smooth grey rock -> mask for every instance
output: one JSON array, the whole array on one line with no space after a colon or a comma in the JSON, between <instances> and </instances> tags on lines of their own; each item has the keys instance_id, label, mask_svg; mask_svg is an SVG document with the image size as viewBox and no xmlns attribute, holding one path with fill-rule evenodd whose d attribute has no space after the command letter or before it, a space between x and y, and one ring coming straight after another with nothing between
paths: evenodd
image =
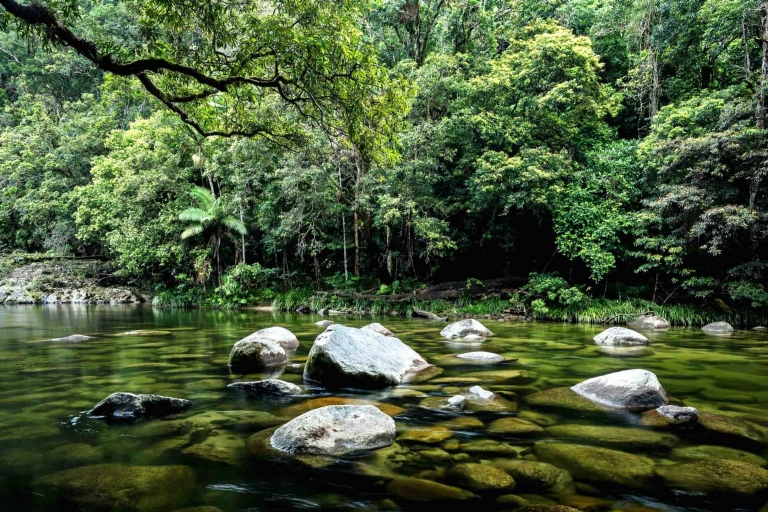
<instances>
[{"instance_id":1,"label":"smooth grey rock","mask_svg":"<svg viewBox=\"0 0 768 512\"><path fill-rule=\"evenodd\" d=\"M466 398L462 395L456 395L449 398L447 402L448 406L453 408L460 409L464 409L466 402Z\"/></svg>"},{"instance_id":2,"label":"smooth grey rock","mask_svg":"<svg viewBox=\"0 0 768 512\"><path fill-rule=\"evenodd\" d=\"M715 322L706 325L702 327L702 331L712 333L730 333L734 331L734 328L729 323L725 322Z\"/></svg>"},{"instance_id":3,"label":"smooth grey rock","mask_svg":"<svg viewBox=\"0 0 768 512\"><path fill-rule=\"evenodd\" d=\"M137 394L121 392L116 392L105 398L86 414L92 417L101 418L109 420L131 420L158 417L183 412L193 404L188 400L152 394Z\"/></svg>"},{"instance_id":4,"label":"smooth grey rock","mask_svg":"<svg viewBox=\"0 0 768 512\"><path fill-rule=\"evenodd\" d=\"M634 346L602 346L596 350L599 353L610 357L625 358L641 357L653 355L654 351L647 345L638 345Z\"/></svg>"},{"instance_id":5,"label":"smooth grey rock","mask_svg":"<svg viewBox=\"0 0 768 512\"><path fill-rule=\"evenodd\" d=\"M597 345L608 346L627 346L648 345L649 341L645 336L630 329L622 327L611 327L592 338Z\"/></svg>"},{"instance_id":6,"label":"smooth grey rock","mask_svg":"<svg viewBox=\"0 0 768 512\"><path fill-rule=\"evenodd\" d=\"M275 341L285 350L294 350L299 346L299 342L296 336L286 328L276 326L262 329L256 332L240 341L245 341L251 339L267 339Z\"/></svg>"},{"instance_id":7,"label":"smooth grey rock","mask_svg":"<svg viewBox=\"0 0 768 512\"><path fill-rule=\"evenodd\" d=\"M323 320L316 322L314 325L322 327L326 327L334 324L334 322L330 320Z\"/></svg>"},{"instance_id":8,"label":"smooth grey rock","mask_svg":"<svg viewBox=\"0 0 768 512\"><path fill-rule=\"evenodd\" d=\"M698 410L692 407L683 407L671 405L666 405L658 408L656 410L659 414L673 424L682 424L697 423L699 418Z\"/></svg>"},{"instance_id":9,"label":"smooth grey rock","mask_svg":"<svg viewBox=\"0 0 768 512\"><path fill-rule=\"evenodd\" d=\"M756 331L760 331L765 332L763 331L768 331L768 327L762 326L757 326L752 329L752 330Z\"/></svg>"},{"instance_id":10,"label":"smooth grey rock","mask_svg":"<svg viewBox=\"0 0 768 512\"><path fill-rule=\"evenodd\" d=\"M466 336L473 335L484 338L493 335L493 333L477 320L471 319L467 319L452 323L442 329L440 334L444 337L449 339L456 338L465 338Z\"/></svg>"},{"instance_id":11,"label":"smooth grey rock","mask_svg":"<svg viewBox=\"0 0 768 512\"><path fill-rule=\"evenodd\" d=\"M309 353L304 372L304 378L331 387L356 387L372 389L400 385L403 380L431 367L421 356L397 338L385 336L368 331L335 324L319 335Z\"/></svg>"},{"instance_id":12,"label":"smooth grey rock","mask_svg":"<svg viewBox=\"0 0 768 512\"><path fill-rule=\"evenodd\" d=\"M371 323L361 328L361 330L365 330L375 332L381 335L388 336L394 336L394 333L379 323Z\"/></svg>"},{"instance_id":13,"label":"smooth grey rock","mask_svg":"<svg viewBox=\"0 0 768 512\"><path fill-rule=\"evenodd\" d=\"M277 429L271 437L271 444L275 449L292 454L339 455L355 451L382 448L393 444L396 436L396 429L394 420L372 405L337 405L318 408L301 415Z\"/></svg>"},{"instance_id":14,"label":"smooth grey rock","mask_svg":"<svg viewBox=\"0 0 768 512\"><path fill-rule=\"evenodd\" d=\"M229 362L229 366L238 371L258 371L269 367L278 366L287 363L288 359L285 351L278 343L271 339L265 338L257 338L252 335L247 338L238 342L234 345L230 354Z\"/></svg>"},{"instance_id":15,"label":"smooth grey rock","mask_svg":"<svg viewBox=\"0 0 768 512\"><path fill-rule=\"evenodd\" d=\"M456 357L460 359L464 359L474 361L501 362L506 359L502 356L494 353L481 351L475 351L473 352L458 354Z\"/></svg>"},{"instance_id":16,"label":"smooth grey rock","mask_svg":"<svg viewBox=\"0 0 768 512\"><path fill-rule=\"evenodd\" d=\"M626 409L639 412L651 409L655 409L668 403L665 391L659 382L655 374L646 370L638 369L633 369L613 373L589 379L571 387L574 392L594 402L611 407Z\"/></svg>"},{"instance_id":17,"label":"smooth grey rock","mask_svg":"<svg viewBox=\"0 0 768 512\"><path fill-rule=\"evenodd\" d=\"M302 389L297 385L284 381L276 379L267 379L267 380L247 382L238 382L230 384L226 387L241 389L258 394L267 394L293 396L302 394Z\"/></svg>"},{"instance_id":18,"label":"smooth grey rock","mask_svg":"<svg viewBox=\"0 0 768 512\"><path fill-rule=\"evenodd\" d=\"M486 390L481 387L476 385L469 389L469 394L475 397L486 400L494 398L496 396L493 392Z\"/></svg>"},{"instance_id":19,"label":"smooth grey rock","mask_svg":"<svg viewBox=\"0 0 768 512\"><path fill-rule=\"evenodd\" d=\"M66 337L56 338L51 339L48 341L55 342L80 342L88 340L94 338L86 335L76 334L65 336Z\"/></svg>"},{"instance_id":20,"label":"smooth grey rock","mask_svg":"<svg viewBox=\"0 0 768 512\"><path fill-rule=\"evenodd\" d=\"M627 326L638 329L667 329L671 327L669 321L664 318L653 315L642 315L627 323Z\"/></svg>"}]
</instances>

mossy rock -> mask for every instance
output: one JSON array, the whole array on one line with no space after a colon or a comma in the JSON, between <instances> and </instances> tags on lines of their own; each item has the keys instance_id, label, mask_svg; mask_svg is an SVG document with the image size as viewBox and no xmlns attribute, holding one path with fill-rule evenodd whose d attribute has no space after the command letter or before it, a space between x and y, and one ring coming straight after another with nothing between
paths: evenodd
<instances>
[{"instance_id":1,"label":"mossy rock","mask_svg":"<svg viewBox=\"0 0 768 512\"><path fill-rule=\"evenodd\" d=\"M53 460L62 465L71 466L77 466L87 464L93 464L102 461L105 455L105 451L103 447L96 447L86 443L73 443L56 447L48 452L47 456L48 460Z\"/></svg>"},{"instance_id":2,"label":"mossy rock","mask_svg":"<svg viewBox=\"0 0 768 512\"><path fill-rule=\"evenodd\" d=\"M490 370L488 371L483 371L470 373L464 376L466 377L479 379L484 382L488 382L490 381L499 383L501 382L509 384L526 385L537 381L539 377L536 373L526 370Z\"/></svg>"},{"instance_id":3,"label":"mossy rock","mask_svg":"<svg viewBox=\"0 0 768 512\"><path fill-rule=\"evenodd\" d=\"M260 430L284 423L286 419L277 417L267 412L261 411L243 411L235 410L233 411L210 411L194 415L182 420L182 425L192 430L223 429L246 430Z\"/></svg>"},{"instance_id":4,"label":"mossy rock","mask_svg":"<svg viewBox=\"0 0 768 512\"><path fill-rule=\"evenodd\" d=\"M721 459L711 459L660 466L656 468L656 474L662 478L667 486L692 492L715 493L721 493L737 495L751 495L768 490L768 470L745 462Z\"/></svg>"},{"instance_id":5,"label":"mossy rock","mask_svg":"<svg viewBox=\"0 0 768 512\"><path fill-rule=\"evenodd\" d=\"M653 477L653 463L645 458L625 452L603 448L575 444L553 443L536 443L534 450L536 456L543 461L551 463L569 471L575 478L589 482L609 484L625 487L638 488L646 487Z\"/></svg>"},{"instance_id":6,"label":"mossy rock","mask_svg":"<svg viewBox=\"0 0 768 512\"><path fill-rule=\"evenodd\" d=\"M713 438L721 442L727 441L731 443L740 444L744 444L752 446L759 445L765 445L768 441L768 432L765 428L742 419L738 418L714 413L704 412L700 412L699 419L699 425L712 434L714 434Z\"/></svg>"},{"instance_id":7,"label":"mossy rock","mask_svg":"<svg viewBox=\"0 0 768 512\"><path fill-rule=\"evenodd\" d=\"M453 437L453 432L446 427L442 426L434 426L429 428L409 429L404 431L398 435L397 442L428 444L438 444L452 437Z\"/></svg>"},{"instance_id":8,"label":"mossy rock","mask_svg":"<svg viewBox=\"0 0 768 512\"><path fill-rule=\"evenodd\" d=\"M668 433L663 433L641 428L622 427L570 424L564 424L545 428L546 433L553 437L581 443L603 445L610 447L620 447L661 450L667 450L677 445L679 440L676 436Z\"/></svg>"},{"instance_id":9,"label":"mossy rock","mask_svg":"<svg viewBox=\"0 0 768 512\"><path fill-rule=\"evenodd\" d=\"M517 484L517 489L523 492L565 494L573 491L573 483L571 475L565 470L548 463L536 461L501 459L495 459L490 463L511 475Z\"/></svg>"},{"instance_id":10,"label":"mossy rock","mask_svg":"<svg viewBox=\"0 0 768 512\"><path fill-rule=\"evenodd\" d=\"M550 415L542 413L529 410L520 411L517 417L527 420L536 424L543 427L553 426L559 422L557 417Z\"/></svg>"},{"instance_id":11,"label":"mossy rock","mask_svg":"<svg viewBox=\"0 0 768 512\"><path fill-rule=\"evenodd\" d=\"M442 422L440 425L449 429L462 431L463 430L467 430L471 431L484 429L485 425L482 421L475 417L471 416L461 416Z\"/></svg>"},{"instance_id":12,"label":"mossy rock","mask_svg":"<svg viewBox=\"0 0 768 512\"><path fill-rule=\"evenodd\" d=\"M561 409L583 412L602 412L609 409L599 405L577 394L567 387L555 388L531 394L524 397L524 401L528 406Z\"/></svg>"},{"instance_id":13,"label":"mossy rock","mask_svg":"<svg viewBox=\"0 0 768 512\"><path fill-rule=\"evenodd\" d=\"M477 413L513 413L517 412L518 408L517 402L509 400L497 395L490 399L483 399L475 397L471 395L467 395L465 410Z\"/></svg>"},{"instance_id":14,"label":"mossy rock","mask_svg":"<svg viewBox=\"0 0 768 512\"><path fill-rule=\"evenodd\" d=\"M440 448L433 447L425 450L419 450L418 453L419 458L425 461L430 462L440 462L445 461L451 458L451 454Z\"/></svg>"},{"instance_id":15,"label":"mossy rock","mask_svg":"<svg viewBox=\"0 0 768 512\"><path fill-rule=\"evenodd\" d=\"M530 452L530 448L512 445L503 442L490 439L480 439L469 441L460 445L459 449L464 452L472 454L483 455L488 455L492 454L503 455L516 458Z\"/></svg>"},{"instance_id":16,"label":"mossy rock","mask_svg":"<svg viewBox=\"0 0 768 512\"><path fill-rule=\"evenodd\" d=\"M187 507L182 509L178 509L173 512L223 512L219 508L212 506L196 506L194 507Z\"/></svg>"},{"instance_id":17,"label":"mossy rock","mask_svg":"<svg viewBox=\"0 0 768 512\"><path fill-rule=\"evenodd\" d=\"M424 479L404 477L406 478L398 478L389 483L387 487L387 492L393 496L396 501L415 502L426 502L430 503L444 501L463 501L478 498L475 494L463 489L439 483Z\"/></svg>"},{"instance_id":18,"label":"mossy rock","mask_svg":"<svg viewBox=\"0 0 768 512\"><path fill-rule=\"evenodd\" d=\"M494 466L487 464L467 463L463 463L450 468L446 473L446 478L451 482L463 488L475 491L509 490L515 488L515 481L508 473Z\"/></svg>"},{"instance_id":19,"label":"mossy rock","mask_svg":"<svg viewBox=\"0 0 768 512\"><path fill-rule=\"evenodd\" d=\"M488 427L488 432L494 434L530 435L540 434L544 432L543 428L536 424L527 420L514 417L506 417L491 422Z\"/></svg>"},{"instance_id":20,"label":"mossy rock","mask_svg":"<svg viewBox=\"0 0 768 512\"><path fill-rule=\"evenodd\" d=\"M41 478L36 482L42 485L56 487L63 491L71 500L84 506L102 509L128 509L142 511L160 511L171 510L185 503L195 486L195 473L190 467L178 465L152 466L140 466L116 464L98 464L70 469Z\"/></svg>"},{"instance_id":21,"label":"mossy rock","mask_svg":"<svg viewBox=\"0 0 768 512\"><path fill-rule=\"evenodd\" d=\"M312 399L278 410L275 414L280 417L293 418L317 408L333 405L373 405L389 416L396 416L404 413L406 409L396 405L368 400L352 398L330 396Z\"/></svg>"},{"instance_id":22,"label":"mossy rock","mask_svg":"<svg viewBox=\"0 0 768 512\"><path fill-rule=\"evenodd\" d=\"M671 458L675 460L699 460L722 459L743 462L762 467L768 466L768 461L760 456L749 452L727 447L711 445L697 445L673 449L671 453Z\"/></svg>"},{"instance_id":23,"label":"mossy rock","mask_svg":"<svg viewBox=\"0 0 768 512\"><path fill-rule=\"evenodd\" d=\"M246 443L246 447L248 452L253 458L268 461L273 461L277 458L287 462L296 462L311 468L324 468L333 465L336 461L331 457L311 455L293 455L274 448L271 443L272 436L278 427L274 427L256 433L247 438Z\"/></svg>"},{"instance_id":24,"label":"mossy rock","mask_svg":"<svg viewBox=\"0 0 768 512\"><path fill-rule=\"evenodd\" d=\"M205 440L200 443L192 445L182 450L183 455L191 456L208 462L228 464L234 466L239 462L245 451L245 438L222 431L213 431Z\"/></svg>"},{"instance_id":25,"label":"mossy rock","mask_svg":"<svg viewBox=\"0 0 768 512\"><path fill-rule=\"evenodd\" d=\"M531 504L515 509L515 512L580 512L579 510L568 506L562 505L536 504Z\"/></svg>"}]
</instances>

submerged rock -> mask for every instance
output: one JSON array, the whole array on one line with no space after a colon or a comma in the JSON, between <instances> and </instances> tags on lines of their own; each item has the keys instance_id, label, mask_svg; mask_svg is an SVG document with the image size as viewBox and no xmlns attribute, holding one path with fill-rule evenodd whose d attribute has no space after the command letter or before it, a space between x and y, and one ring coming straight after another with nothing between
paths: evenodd
<instances>
[{"instance_id":1,"label":"submerged rock","mask_svg":"<svg viewBox=\"0 0 768 512\"><path fill-rule=\"evenodd\" d=\"M563 494L572 492L573 482L571 475L567 471L548 463L535 461L503 459L495 459L490 463L511 475L515 480L517 490L522 492Z\"/></svg>"},{"instance_id":2,"label":"submerged rock","mask_svg":"<svg viewBox=\"0 0 768 512\"><path fill-rule=\"evenodd\" d=\"M449 339L456 338L465 338L470 335L474 335L483 338L494 335L493 333L477 320L471 319L467 319L456 322L450 324L441 330L440 334L444 337Z\"/></svg>"},{"instance_id":3,"label":"submerged rock","mask_svg":"<svg viewBox=\"0 0 768 512\"><path fill-rule=\"evenodd\" d=\"M446 471L446 477L449 481L454 483L463 488L476 491L499 490L508 490L515 487L515 481L509 474L502 470L489 464L467 463L463 463L454 466Z\"/></svg>"},{"instance_id":4,"label":"submerged rock","mask_svg":"<svg viewBox=\"0 0 768 512\"><path fill-rule=\"evenodd\" d=\"M668 486L692 492L717 493L740 495L752 495L768 489L768 470L748 463L723 459L711 459L656 467L656 474L661 477Z\"/></svg>"},{"instance_id":5,"label":"submerged rock","mask_svg":"<svg viewBox=\"0 0 768 512\"><path fill-rule=\"evenodd\" d=\"M135 420L141 418L154 418L182 412L189 408L192 404L189 400L150 394L136 394L120 392L109 395L88 412L88 416L110 420Z\"/></svg>"},{"instance_id":6,"label":"submerged rock","mask_svg":"<svg viewBox=\"0 0 768 512\"><path fill-rule=\"evenodd\" d=\"M366 330L374 332L381 335L388 336L394 336L394 333L379 323L371 323L361 328L361 330Z\"/></svg>"},{"instance_id":7,"label":"submerged rock","mask_svg":"<svg viewBox=\"0 0 768 512\"><path fill-rule=\"evenodd\" d=\"M655 410L670 423L673 424L690 424L697 423L699 418L698 410L692 407L683 407L671 405L664 406L661 406Z\"/></svg>"},{"instance_id":8,"label":"submerged rock","mask_svg":"<svg viewBox=\"0 0 768 512\"><path fill-rule=\"evenodd\" d=\"M450 486L424 479L405 477L403 478L397 478L388 484L386 491L390 494L397 500L403 500L409 502L423 502L432 503L442 501L460 501L477 498L475 494L460 488Z\"/></svg>"},{"instance_id":9,"label":"submerged rock","mask_svg":"<svg viewBox=\"0 0 768 512\"><path fill-rule=\"evenodd\" d=\"M627 358L638 357L643 357L652 355L655 353L649 346L603 346L598 349L598 353L611 357Z\"/></svg>"},{"instance_id":10,"label":"submerged rock","mask_svg":"<svg viewBox=\"0 0 768 512\"><path fill-rule=\"evenodd\" d=\"M710 445L696 445L673 449L671 453L671 458L675 460L700 460L723 459L747 463L762 467L768 466L768 461L758 455L737 449L720 446Z\"/></svg>"},{"instance_id":11,"label":"submerged rock","mask_svg":"<svg viewBox=\"0 0 768 512\"><path fill-rule=\"evenodd\" d=\"M405 408L390 403L376 402L371 400L332 396L328 396L307 400L278 410L275 414L281 416L291 418L305 413L311 410L333 405L373 405L384 413L390 416L397 416L405 412Z\"/></svg>"},{"instance_id":12,"label":"submerged rock","mask_svg":"<svg viewBox=\"0 0 768 512\"><path fill-rule=\"evenodd\" d=\"M608 446L647 449L669 449L678 444L679 440L674 434L663 433L641 428L603 426L593 425L563 424L546 428L546 433L553 437L588 444L604 445Z\"/></svg>"},{"instance_id":13,"label":"submerged rock","mask_svg":"<svg viewBox=\"0 0 768 512\"><path fill-rule=\"evenodd\" d=\"M508 417L495 420L488 425L488 433L499 434L528 435L529 434L539 434L544 432L543 428L536 424L526 420L514 417Z\"/></svg>"},{"instance_id":14,"label":"submerged rock","mask_svg":"<svg viewBox=\"0 0 768 512\"><path fill-rule=\"evenodd\" d=\"M235 343L231 351L229 361L229 366L235 370L244 372L259 371L270 367L279 366L285 364L288 360L285 350L276 342L269 338L263 338L252 335Z\"/></svg>"},{"instance_id":15,"label":"submerged rock","mask_svg":"<svg viewBox=\"0 0 768 512\"><path fill-rule=\"evenodd\" d=\"M370 405L356 406L328 406L305 413L277 429L270 440L274 448L288 453L299 454L341 455L353 451L374 449L388 446L394 443L396 432L394 420L375 407Z\"/></svg>"},{"instance_id":16,"label":"submerged rock","mask_svg":"<svg viewBox=\"0 0 768 512\"><path fill-rule=\"evenodd\" d=\"M540 460L554 464L569 471L577 479L597 483L603 483L635 488L645 487L651 480L653 476L653 464L648 459L620 451L603 448L574 444L553 443L537 443L534 449L535 453Z\"/></svg>"},{"instance_id":17,"label":"submerged rock","mask_svg":"<svg viewBox=\"0 0 768 512\"><path fill-rule=\"evenodd\" d=\"M245 341L251 339L268 339L276 342L285 350L294 350L299 346L299 342L296 336L286 328L276 326L259 330L240 341Z\"/></svg>"},{"instance_id":18,"label":"submerged rock","mask_svg":"<svg viewBox=\"0 0 768 512\"><path fill-rule=\"evenodd\" d=\"M236 382L230 384L226 387L231 388L242 389L257 394L267 394L293 396L302 394L302 389L297 385L277 379L267 379L267 380L247 382Z\"/></svg>"},{"instance_id":19,"label":"submerged rock","mask_svg":"<svg viewBox=\"0 0 768 512\"><path fill-rule=\"evenodd\" d=\"M495 383L501 383L521 385L526 385L537 381L539 377L537 373L526 370L500 370L493 370L474 372L464 376L468 378L476 378Z\"/></svg>"},{"instance_id":20,"label":"submerged rock","mask_svg":"<svg viewBox=\"0 0 768 512\"><path fill-rule=\"evenodd\" d=\"M191 456L210 462L222 463L234 466L238 463L244 452L245 442L245 438L226 432L212 431L206 439L200 443L187 447L180 452L184 455Z\"/></svg>"},{"instance_id":21,"label":"submerged rock","mask_svg":"<svg viewBox=\"0 0 768 512\"><path fill-rule=\"evenodd\" d=\"M628 327L643 329L667 329L671 327L669 321L664 318L653 315L642 315L627 323Z\"/></svg>"},{"instance_id":22,"label":"submerged rock","mask_svg":"<svg viewBox=\"0 0 768 512\"><path fill-rule=\"evenodd\" d=\"M379 388L398 385L412 375L432 368L421 356L397 338L384 336L371 332L338 325L331 327L317 337L308 357L304 373L304 378L327 386L341 387Z\"/></svg>"},{"instance_id":23,"label":"submerged rock","mask_svg":"<svg viewBox=\"0 0 768 512\"><path fill-rule=\"evenodd\" d=\"M453 437L453 432L446 427L440 425L429 428L423 428L406 430L399 435L397 439L398 442L428 444L438 444L452 437Z\"/></svg>"},{"instance_id":24,"label":"submerged rock","mask_svg":"<svg viewBox=\"0 0 768 512\"><path fill-rule=\"evenodd\" d=\"M53 342L80 342L88 340L94 337L85 335L78 334L74 334L59 338L54 338L47 341Z\"/></svg>"},{"instance_id":25,"label":"submerged rock","mask_svg":"<svg viewBox=\"0 0 768 512\"><path fill-rule=\"evenodd\" d=\"M768 444L768 429L759 426L753 423L743 419L724 415L706 412L700 412L699 417L699 425L714 435L718 442L728 444L764 445Z\"/></svg>"},{"instance_id":26,"label":"submerged rock","mask_svg":"<svg viewBox=\"0 0 768 512\"><path fill-rule=\"evenodd\" d=\"M601 412L606 410L607 408L589 400L581 396L568 387L558 387L524 396L524 400L529 406L536 407L541 407L561 409L585 412Z\"/></svg>"},{"instance_id":27,"label":"submerged rock","mask_svg":"<svg viewBox=\"0 0 768 512\"><path fill-rule=\"evenodd\" d=\"M181 465L139 466L120 464L100 464L70 469L38 479L39 484L53 486L61 489L74 501L84 506L100 509L128 509L144 511L161 511L172 510L185 503L189 498L195 483L195 475L190 467Z\"/></svg>"},{"instance_id":28,"label":"submerged rock","mask_svg":"<svg viewBox=\"0 0 768 512\"><path fill-rule=\"evenodd\" d=\"M494 353L481 351L476 351L467 353L459 354L455 357L462 359L473 361L490 362L502 362L506 359L502 356Z\"/></svg>"},{"instance_id":29,"label":"submerged rock","mask_svg":"<svg viewBox=\"0 0 768 512\"><path fill-rule=\"evenodd\" d=\"M632 369L613 373L590 379L571 387L573 391L582 396L597 403L611 407L626 409L639 412L660 407L668 403L665 391L659 382L655 374L646 370L638 369Z\"/></svg>"},{"instance_id":30,"label":"submerged rock","mask_svg":"<svg viewBox=\"0 0 768 512\"><path fill-rule=\"evenodd\" d=\"M621 327L612 327L597 335L593 339L596 344L606 346L627 346L648 345L649 341L645 336L633 330Z\"/></svg>"},{"instance_id":31,"label":"submerged rock","mask_svg":"<svg viewBox=\"0 0 768 512\"><path fill-rule=\"evenodd\" d=\"M727 322L716 322L708 324L702 327L702 331L709 333L732 333L734 330L733 326Z\"/></svg>"}]
</instances>

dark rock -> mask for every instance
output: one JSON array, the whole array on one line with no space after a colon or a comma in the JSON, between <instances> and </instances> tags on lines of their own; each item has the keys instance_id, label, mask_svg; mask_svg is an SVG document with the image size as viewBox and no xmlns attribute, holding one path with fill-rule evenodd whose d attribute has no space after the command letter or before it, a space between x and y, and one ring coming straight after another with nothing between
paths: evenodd
<instances>
[{"instance_id":1,"label":"dark rock","mask_svg":"<svg viewBox=\"0 0 768 512\"><path fill-rule=\"evenodd\" d=\"M245 382L238 382L230 384L226 387L241 389L248 391L255 394L267 394L293 396L302 394L302 389L297 385L277 379L268 379L268 380Z\"/></svg>"},{"instance_id":2,"label":"dark rock","mask_svg":"<svg viewBox=\"0 0 768 512\"><path fill-rule=\"evenodd\" d=\"M698 410L692 407L683 407L671 405L668 405L662 406L655 410L672 424L690 424L697 423L699 418Z\"/></svg>"},{"instance_id":3,"label":"dark rock","mask_svg":"<svg viewBox=\"0 0 768 512\"><path fill-rule=\"evenodd\" d=\"M189 408L193 403L187 400L151 394L137 394L118 392L110 395L88 412L88 416L110 420L134 420L142 418L154 418L182 412Z\"/></svg>"}]
</instances>

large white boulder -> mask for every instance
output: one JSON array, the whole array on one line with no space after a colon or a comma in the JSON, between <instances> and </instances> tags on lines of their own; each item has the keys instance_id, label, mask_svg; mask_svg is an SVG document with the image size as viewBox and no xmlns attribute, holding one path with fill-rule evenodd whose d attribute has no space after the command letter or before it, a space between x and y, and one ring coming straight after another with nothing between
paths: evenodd
<instances>
[{"instance_id":1,"label":"large white boulder","mask_svg":"<svg viewBox=\"0 0 768 512\"><path fill-rule=\"evenodd\" d=\"M284 350L294 350L299 346L299 342L296 336L286 328L276 326L259 330L240 341L245 341L251 339L266 339L276 341Z\"/></svg>"},{"instance_id":2,"label":"large white boulder","mask_svg":"<svg viewBox=\"0 0 768 512\"><path fill-rule=\"evenodd\" d=\"M381 335L371 331L358 329L335 324L319 335L309 353L304 372L304 378L331 387L356 387L373 389L399 385L405 377L422 371L432 367L421 356L397 338Z\"/></svg>"},{"instance_id":3,"label":"large white boulder","mask_svg":"<svg viewBox=\"0 0 768 512\"><path fill-rule=\"evenodd\" d=\"M574 392L594 402L607 406L641 412L667 405L668 401L664 390L654 373L641 369L633 369L613 373L589 379L571 387Z\"/></svg>"},{"instance_id":4,"label":"large white boulder","mask_svg":"<svg viewBox=\"0 0 768 512\"><path fill-rule=\"evenodd\" d=\"M246 372L262 370L266 368L282 365L286 363L288 359L285 350L274 340L267 338L256 337L252 335L235 343L231 351L229 361L229 366L238 371L244 371Z\"/></svg>"},{"instance_id":5,"label":"large white boulder","mask_svg":"<svg viewBox=\"0 0 768 512\"><path fill-rule=\"evenodd\" d=\"M440 334L444 337L449 339L456 338L464 338L468 336L475 336L483 338L493 335L493 333L477 320L473 319L467 319L452 323L442 329Z\"/></svg>"},{"instance_id":6,"label":"large white boulder","mask_svg":"<svg viewBox=\"0 0 768 512\"><path fill-rule=\"evenodd\" d=\"M716 322L705 325L702 329L704 332L713 333L731 333L735 330L732 325L728 323L723 321L724 322Z\"/></svg>"},{"instance_id":7,"label":"large white boulder","mask_svg":"<svg viewBox=\"0 0 768 512\"><path fill-rule=\"evenodd\" d=\"M336 405L315 409L301 415L277 429L271 437L271 444L275 449L292 454L331 455L340 455L355 451L375 449L393 445L396 435L395 421L373 405Z\"/></svg>"},{"instance_id":8,"label":"large white boulder","mask_svg":"<svg viewBox=\"0 0 768 512\"><path fill-rule=\"evenodd\" d=\"M593 338L596 344L604 346L627 346L648 345L650 340L638 332L622 327L611 327Z\"/></svg>"}]
</instances>

